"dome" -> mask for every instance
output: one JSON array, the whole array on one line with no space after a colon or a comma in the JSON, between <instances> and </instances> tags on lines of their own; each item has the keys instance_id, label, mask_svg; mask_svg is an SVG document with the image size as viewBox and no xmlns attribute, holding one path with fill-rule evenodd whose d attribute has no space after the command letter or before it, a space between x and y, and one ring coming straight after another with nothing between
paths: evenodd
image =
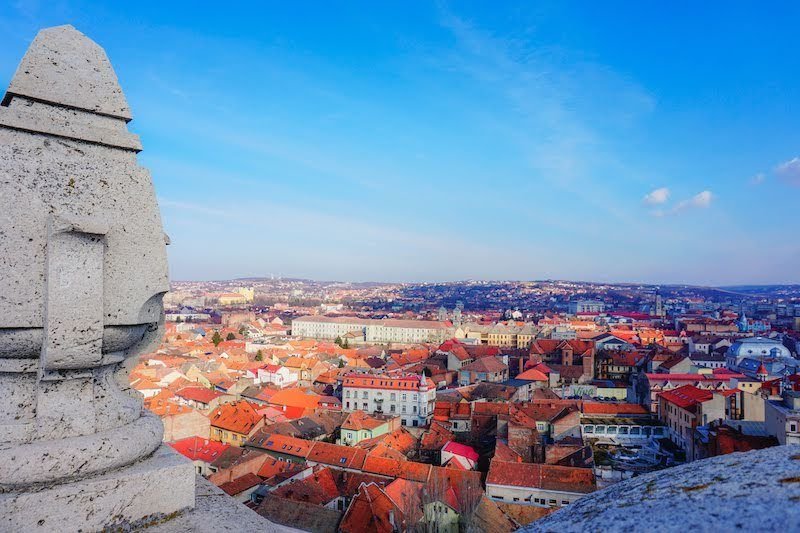
<instances>
[{"instance_id":1,"label":"dome","mask_svg":"<svg viewBox=\"0 0 800 533\"><path fill-rule=\"evenodd\" d=\"M737 358L748 357L758 358L765 357L777 358L786 357L791 357L791 352L782 344L775 340L762 337L752 337L738 340L729 347L728 354Z\"/></svg>"}]
</instances>

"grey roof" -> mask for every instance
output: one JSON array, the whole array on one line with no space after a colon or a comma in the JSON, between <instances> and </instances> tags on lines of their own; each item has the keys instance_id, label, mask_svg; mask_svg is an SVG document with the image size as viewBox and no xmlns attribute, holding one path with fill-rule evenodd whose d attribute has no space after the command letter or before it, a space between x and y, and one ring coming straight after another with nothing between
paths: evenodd
<instances>
[{"instance_id":1,"label":"grey roof","mask_svg":"<svg viewBox=\"0 0 800 533\"><path fill-rule=\"evenodd\" d=\"M709 354L704 353L700 352L696 352L689 355L690 359L694 361L702 361L725 362L726 358L724 353L717 352L713 352Z\"/></svg>"},{"instance_id":2,"label":"grey roof","mask_svg":"<svg viewBox=\"0 0 800 533\"><path fill-rule=\"evenodd\" d=\"M745 435L767 437L771 434L767 431L765 422L725 419L724 425L742 432Z\"/></svg>"},{"instance_id":3,"label":"grey roof","mask_svg":"<svg viewBox=\"0 0 800 533\"><path fill-rule=\"evenodd\" d=\"M498 384L502 385L509 386L517 388L529 385L531 382L527 380L512 378Z\"/></svg>"}]
</instances>

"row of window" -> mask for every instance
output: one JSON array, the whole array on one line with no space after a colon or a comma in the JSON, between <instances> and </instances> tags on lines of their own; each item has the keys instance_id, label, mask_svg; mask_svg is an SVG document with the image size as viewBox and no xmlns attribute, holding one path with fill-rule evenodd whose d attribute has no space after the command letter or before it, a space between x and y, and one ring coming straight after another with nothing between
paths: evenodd
<instances>
[{"instance_id":1,"label":"row of window","mask_svg":"<svg viewBox=\"0 0 800 533\"><path fill-rule=\"evenodd\" d=\"M510 499L514 502L521 502L519 501L531 502L542 505L558 505L558 501L556 499L534 498L528 495L528 497L521 499L518 497L514 497ZM493 496L492 498L497 501L506 501L505 497L501 496ZM561 500L560 506L567 505L570 503L569 500Z\"/></svg>"},{"instance_id":2,"label":"row of window","mask_svg":"<svg viewBox=\"0 0 800 533\"><path fill-rule=\"evenodd\" d=\"M389 413L396 413L396 404L389 404ZM362 410L369 411L369 404L366 402L362 402ZM401 414L407 414L407 405L401 405ZM411 413L417 414L419 408L413 404ZM345 404L345 408L350 409L351 402L346 400ZM358 409L358 403L354 401L352 404L354 409ZM426 414L426 409L423 405L421 412L422 416Z\"/></svg>"},{"instance_id":3,"label":"row of window","mask_svg":"<svg viewBox=\"0 0 800 533\"><path fill-rule=\"evenodd\" d=\"M647 426L642 427L636 426L631 427L627 426L622 426L588 425L584 425L583 430L584 434L626 435L639 436L643 436L648 437L652 435L655 436L662 436L664 432L664 428L660 426L653 427Z\"/></svg>"},{"instance_id":4,"label":"row of window","mask_svg":"<svg viewBox=\"0 0 800 533\"><path fill-rule=\"evenodd\" d=\"M362 391L362 399L369 399L369 391ZM390 395L390 400L395 401L397 397L396 393L392 392ZM351 398L351 390L345 390L345 398ZM407 401L407 393L401 393L401 401ZM417 393L412 393L411 397L412 401L417 401ZM352 397L356 399L358 395L358 391L353 391ZM382 391L378 391L376 396L382 396Z\"/></svg>"}]
</instances>

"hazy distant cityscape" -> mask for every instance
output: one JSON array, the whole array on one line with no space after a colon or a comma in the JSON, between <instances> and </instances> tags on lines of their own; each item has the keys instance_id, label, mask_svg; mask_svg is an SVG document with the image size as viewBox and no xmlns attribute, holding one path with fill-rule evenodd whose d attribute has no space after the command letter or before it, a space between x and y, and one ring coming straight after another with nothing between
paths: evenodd
<instances>
[{"instance_id":1,"label":"hazy distant cityscape","mask_svg":"<svg viewBox=\"0 0 800 533\"><path fill-rule=\"evenodd\" d=\"M636 476L732 452L800 442L800 286L705 287L554 281L470 281L414 284L348 283L270 277L212 281L173 282L165 299L167 323L165 339L158 351L144 356L131 375L132 387L145 395L145 404L165 420L165 441L195 463L198 473L272 522L312 531L360 531L373 514L399 530L410 527L431 531L512 531L530 524L592 492ZM380 511L366 502L384 501Z\"/></svg>"}]
</instances>

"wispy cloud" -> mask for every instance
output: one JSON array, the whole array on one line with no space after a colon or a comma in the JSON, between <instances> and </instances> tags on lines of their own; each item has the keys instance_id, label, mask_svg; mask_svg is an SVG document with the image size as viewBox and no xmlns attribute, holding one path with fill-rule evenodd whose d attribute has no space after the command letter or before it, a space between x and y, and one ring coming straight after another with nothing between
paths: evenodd
<instances>
[{"instance_id":1,"label":"wispy cloud","mask_svg":"<svg viewBox=\"0 0 800 533\"><path fill-rule=\"evenodd\" d=\"M614 192L594 179L598 173L623 167L607 138L607 132L627 128L632 121L654 109L654 99L638 85L605 66L588 62L579 57L570 57L566 51L524 40L501 37L462 18L440 5L442 26L455 38L456 47L451 54L439 54L437 60L442 68L465 75L489 90L491 97L510 107L513 113L504 112L498 122L503 124L503 130L520 149L535 177L575 197L613 220L625 223L631 222L630 214L616 201Z\"/></svg>"},{"instance_id":2,"label":"wispy cloud","mask_svg":"<svg viewBox=\"0 0 800 533\"><path fill-rule=\"evenodd\" d=\"M709 190L704 190L689 198L680 201L668 209L665 208L653 210L651 214L656 217L662 217L670 215L674 215L691 210L698 209L706 209L712 206L711 205L716 196Z\"/></svg>"},{"instance_id":3,"label":"wispy cloud","mask_svg":"<svg viewBox=\"0 0 800 533\"><path fill-rule=\"evenodd\" d=\"M778 165L775 170L776 175L786 183L793 186L800 186L800 158L794 156L794 158Z\"/></svg>"},{"instance_id":4,"label":"wispy cloud","mask_svg":"<svg viewBox=\"0 0 800 533\"><path fill-rule=\"evenodd\" d=\"M704 209L710 207L714 196L712 192L708 190L705 190L688 199L681 201L674 207L673 211L677 213L688 209L697 208Z\"/></svg>"},{"instance_id":5,"label":"wispy cloud","mask_svg":"<svg viewBox=\"0 0 800 533\"><path fill-rule=\"evenodd\" d=\"M751 178L750 178L749 182L750 184L755 186L760 185L765 182L766 178L766 174L762 172L757 174Z\"/></svg>"},{"instance_id":6,"label":"wispy cloud","mask_svg":"<svg viewBox=\"0 0 800 533\"><path fill-rule=\"evenodd\" d=\"M662 187L654 190L644 196L643 201L646 205L658 205L663 204L667 202L670 196L670 190L666 187Z\"/></svg>"}]
</instances>

